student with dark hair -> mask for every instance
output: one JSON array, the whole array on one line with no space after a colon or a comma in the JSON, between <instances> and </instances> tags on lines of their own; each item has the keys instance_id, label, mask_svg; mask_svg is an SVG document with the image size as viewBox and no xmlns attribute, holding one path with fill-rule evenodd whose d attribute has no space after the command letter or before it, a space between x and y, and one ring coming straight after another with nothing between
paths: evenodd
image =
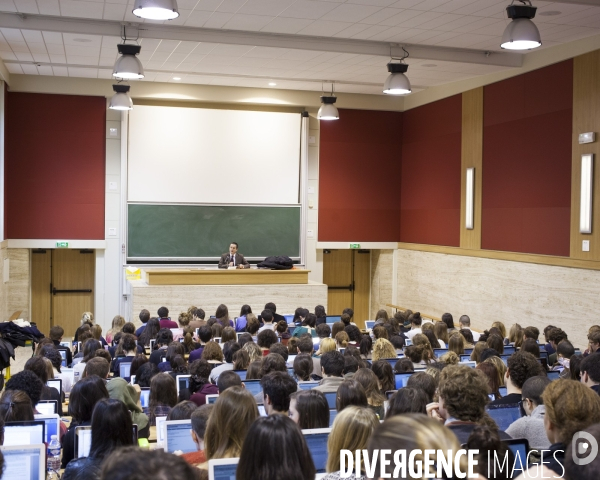
<instances>
[{"instance_id":1,"label":"student with dark hair","mask_svg":"<svg viewBox=\"0 0 600 480\"><path fill-rule=\"evenodd\" d=\"M134 383L140 387L150 388L151 379L157 374L161 372L158 369L157 365L151 362L146 362L137 369L135 381Z\"/></svg>"},{"instance_id":2,"label":"student with dark hair","mask_svg":"<svg viewBox=\"0 0 600 480\"><path fill-rule=\"evenodd\" d=\"M284 320L285 322L285 318L284 316L277 313L277 309L276 305L272 302L267 302L264 307L265 311L266 309L270 310L273 314L274 319L274 323L279 323L277 322Z\"/></svg>"},{"instance_id":3,"label":"student with dark hair","mask_svg":"<svg viewBox=\"0 0 600 480\"><path fill-rule=\"evenodd\" d=\"M31 400L32 405L35 411L35 407L39 402L42 395L44 384L40 378L32 371L24 370L12 376L5 384L5 390L20 390L26 393Z\"/></svg>"},{"instance_id":4,"label":"student with dark hair","mask_svg":"<svg viewBox=\"0 0 600 480\"><path fill-rule=\"evenodd\" d=\"M352 379L359 382L363 387L367 396L368 406L377 414L380 419L384 419L385 411L384 403L386 399L379 389L379 380L373 371L365 368L358 370Z\"/></svg>"},{"instance_id":5,"label":"student with dark hair","mask_svg":"<svg viewBox=\"0 0 600 480\"><path fill-rule=\"evenodd\" d=\"M473 457L477 462L473 473L483 478L492 478L495 480L510 480L517 477L517 473L511 476L513 464L517 470L521 464L526 471L526 461L522 457L519 462L515 463L515 456L509 448L507 444L501 440L498 434L488 426L484 425L478 425L473 430L466 443L467 450L475 450L479 453ZM506 464L512 467L502 469L497 467L493 462L495 458L506 460ZM528 475L523 475L527 478L532 478Z\"/></svg>"},{"instance_id":6,"label":"student with dark hair","mask_svg":"<svg viewBox=\"0 0 600 480\"><path fill-rule=\"evenodd\" d=\"M581 362L579 366L581 381L583 384L591 388L595 392L600 394L600 354L591 354L584 358ZM557 346L559 347L563 342Z\"/></svg>"},{"instance_id":7,"label":"student with dark hair","mask_svg":"<svg viewBox=\"0 0 600 480\"><path fill-rule=\"evenodd\" d=\"M507 365L507 370L505 376L505 381L507 389L507 395L501 398L494 400L490 405L511 404L516 404L520 402L522 398L522 387L526 380L532 377L539 376L547 376L542 366L532 354L520 351L513 354L508 358Z\"/></svg>"},{"instance_id":8,"label":"student with dark hair","mask_svg":"<svg viewBox=\"0 0 600 480\"><path fill-rule=\"evenodd\" d=\"M198 407L193 401L185 400L178 403L172 408L167 416L166 421L187 420L191 419L192 414Z\"/></svg>"},{"instance_id":9,"label":"student with dark hair","mask_svg":"<svg viewBox=\"0 0 600 480\"><path fill-rule=\"evenodd\" d=\"M263 322L263 326L259 328L258 333L259 335L262 331L269 330L274 330L275 326L273 322L274 318L273 313L271 310L266 309L262 311L260 316Z\"/></svg>"},{"instance_id":10,"label":"student with dark hair","mask_svg":"<svg viewBox=\"0 0 600 480\"><path fill-rule=\"evenodd\" d=\"M178 327L177 323L173 321L169 318L169 311L167 307L163 306L158 309L157 313L159 320L161 330L162 329L177 329Z\"/></svg>"},{"instance_id":11,"label":"student with dark hair","mask_svg":"<svg viewBox=\"0 0 600 480\"><path fill-rule=\"evenodd\" d=\"M326 323L320 323L322 324L317 324L316 327L317 336L321 339L325 338L329 338L331 335L331 330L330 326Z\"/></svg>"},{"instance_id":12,"label":"student with dark hair","mask_svg":"<svg viewBox=\"0 0 600 480\"><path fill-rule=\"evenodd\" d=\"M200 327L198 331L198 335L200 342L200 347L192 351L189 355L188 362L191 364L193 361L198 360L202 357L203 350L205 346L213 337L212 333L212 329L207 325L203 325L205 326Z\"/></svg>"},{"instance_id":13,"label":"student with dark hair","mask_svg":"<svg viewBox=\"0 0 600 480\"><path fill-rule=\"evenodd\" d=\"M210 373L213 367L207 360L201 359L191 363L189 369L191 377L190 378L190 386L189 390L191 395L189 399L197 405L200 406L206 403L206 395L220 394L216 385L210 383L209 379Z\"/></svg>"},{"instance_id":14,"label":"student with dark hair","mask_svg":"<svg viewBox=\"0 0 600 480\"><path fill-rule=\"evenodd\" d=\"M561 372L560 378L567 378L571 375L569 374L570 358L575 354L575 350L573 344L567 340L562 340L558 345L556 351L556 364L552 366L551 370Z\"/></svg>"},{"instance_id":15,"label":"student with dark hair","mask_svg":"<svg viewBox=\"0 0 600 480\"><path fill-rule=\"evenodd\" d=\"M151 450L144 450L137 447L126 447L116 450L106 458L102 466L100 480L130 480L165 479L200 480L200 470L191 466L180 457L163 451L159 449Z\"/></svg>"},{"instance_id":16,"label":"student with dark hair","mask_svg":"<svg viewBox=\"0 0 600 480\"><path fill-rule=\"evenodd\" d=\"M91 425L92 414L96 403L103 399L108 399L109 395L107 389L103 380L96 376L89 376L82 379L73 386L69 400L68 414L72 417L71 423L66 433L62 439L62 450L63 448L61 468L66 468L67 464L74 458L75 432L75 428L79 426L87 426Z\"/></svg>"},{"instance_id":17,"label":"student with dark hair","mask_svg":"<svg viewBox=\"0 0 600 480\"><path fill-rule=\"evenodd\" d=\"M250 428L243 445L237 470L236 480L279 480L283 479L294 480L314 480L316 472L313 460L304 438L298 426L288 417L281 415L273 415L257 419ZM265 448L266 444L270 448Z\"/></svg>"},{"instance_id":18,"label":"student with dark hair","mask_svg":"<svg viewBox=\"0 0 600 480\"><path fill-rule=\"evenodd\" d=\"M336 409L339 414L345 407L353 406L368 407L368 402L366 393L361 383L353 379L348 380L344 380L340 385L337 391L336 402Z\"/></svg>"},{"instance_id":19,"label":"student with dark hair","mask_svg":"<svg viewBox=\"0 0 600 480\"><path fill-rule=\"evenodd\" d=\"M351 344L352 344L356 347L359 347L362 339L362 334L357 326L353 325L347 325L344 329L348 336Z\"/></svg>"},{"instance_id":20,"label":"student with dark hair","mask_svg":"<svg viewBox=\"0 0 600 480\"><path fill-rule=\"evenodd\" d=\"M193 452L185 453L180 456L191 465L196 466L206 462L206 456L204 450L204 440L207 424L214 407L214 404L206 404L195 409L191 416L191 423L192 427L191 434L193 440L197 447L197 451Z\"/></svg>"},{"instance_id":21,"label":"student with dark hair","mask_svg":"<svg viewBox=\"0 0 600 480\"><path fill-rule=\"evenodd\" d=\"M343 372L345 364L343 355L337 351L331 351L323 354L320 359L322 376L323 378L319 384L315 389L324 393L337 391L337 389L344 380L343 376Z\"/></svg>"},{"instance_id":22,"label":"student with dark hair","mask_svg":"<svg viewBox=\"0 0 600 480\"><path fill-rule=\"evenodd\" d=\"M380 391L384 394L389 391L395 390L395 378L393 370L390 363L385 360L379 360L372 363L372 371L376 376L380 384Z\"/></svg>"},{"instance_id":23,"label":"student with dark hair","mask_svg":"<svg viewBox=\"0 0 600 480\"><path fill-rule=\"evenodd\" d=\"M263 355L268 354L268 351L272 345L278 342L277 334L271 329L267 329L260 332L257 337L257 343L259 347L263 350Z\"/></svg>"},{"instance_id":24,"label":"student with dark hair","mask_svg":"<svg viewBox=\"0 0 600 480\"><path fill-rule=\"evenodd\" d=\"M64 329L58 325L54 325L50 330L49 334L49 338L51 339L53 344L57 350L66 352L66 357L67 363L66 361L67 366L71 366L72 362L72 353L70 348L60 345L64 335Z\"/></svg>"},{"instance_id":25,"label":"student with dark hair","mask_svg":"<svg viewBox=\"0 0 600 480\"><path fill-rule=\"evenodd\" d=\"M47 387L48 375L48 368L46 362L49 362L45 357L35 356L27 360L23 369L35 373L42 382L43 385L40 400L53 400L57 401L58 409L58 413L61 417L63 415L62 400L61 396L57 389L52 387Z\"/></svg>"},{"instance_id":26,"label":"student with dark hair","mask_svg":"<svg viewBox=\"0 0 600 480\"><path fill-rule=\"evenodd\" d=\"M524 339L521 345L520 351L531 353L534 357L539 358L540 356L540 351L539 346L536 341L530 338L525 338L527 339Z\"/></svg>"},{"instance_id":27,"label":"student with dark hair","mask_svg":"<svg viewBox=\"0 0 600 480\"><path fill-rule=\"evenodd\" d=\"M294 392L290 395L289 416L301 429L328 428L330 417L329 406L325 395L321 392L313 390L303 390Z\"/></svg>"},{"instance_id":28,"label":"student with dark hair","mask_svg":"<svg viewBox=\"0 0 600 480\"><path fill-rule=\"evenodd\" d=\"M407 382L406 387L413 388L420 390L425 394L427 399L427 403L432 403L437 387L437 383L435 378L427 373L423 372L417 372L410 376Z\"/></svg>"},{"instance_id":29,"label":"student with dark hair","mask_svg":"<svg viewBox=\"0 0 600 480\"><path fill-rule=\"evenodd\" d=\"M295 329L292 336L295 337L300 337L305 334L310 334L312 338L317 338L316 323L316 316L311 313L307 313L300 326Z\"/></svg>"},{"instance_id":30,"label":"student with dark hair","mask_svg":"<svg viewBox=\"0 0 600 480\"><path fill-rule=\"evenodd\" d=\"M177 396L176 383L171 375L163 373L159 373L152 378L150 386L149 407L143 407L143 412L149 417L150 426L156 426L156 416L167 416L171 410L177 403Z\"/></svg>"},{"instance_id":31,"label":"student with dark hair","mask_svg":"<svg viewBox=\"0 0 600 480\"><path fill-rule=\"evenodd\" d=\"M299 382L311 381L311 375L313 371L313 360L310 355L305 353L301 353L296 356L294 360L293 367L296 378Z\"/></svg>"},{"instance_id":32,"label":"student with dark hair","mask_svg":"<svg viewBox=\"0 0 600 480\"><path fill-rule=\"evenodd\" d=\"M290 399L290 395L297 390L297 383L285 372L279 372L275 371L263 376L260 381L263 392L263 401L266 413L270 415L278 413L288 414Z\"/></svg>"},{"instance_id":33,"label":"student with dark hair","mask_svg":"<svg viewBox=\"0 0 600 480\"><path fill-rule=\"evenodd\" d=\"M218 377L217 384L219 393L223 392L229 388L235 386L242 386L242 382L239 375L233 371L225 371Z\"/></svg>"},{"instance_id":34,"label":"student with dark hair","mask_svg":"<svg viewBox=\"0 0 600 480\"><path fill-rule=\"evenodd\" d=\"M94 409L91 421L91 443L89 456L76 459L69 462L62 477L63 480L95 480L100 478L102 461L114 451L125 446L133 445L133 426L130 413L121 401L110 399L99 400Z\"/></svg>"},{"instance_id":35,"label":"student with dark hair","mask_svg":"<svg viewBox=\"0 0 600 480\"><path fill-rule=\"evenodd\" d=\"M278 354L269 354L263 358L260 374L260 379L272 372L278 372L287 373L287 366L285 362L282 357ZM258 405L259 404L263 404L263 393L262 391L257 394L254 397ZM247 379L249 379L247 374Z\"/></svg>"},{"instance_id":36,"label":"student with dark hair","mask_svg":"<svg viewBox=\"0 0 600 480\"><path fill-rule=\"evenodd\" d=\"M151 362L158 366L161 361L161 359L165 354L168 347L173 341L173 334L169 328L161 328L161 329L158 333L156 339L155 346L155 350L151 354L149 360ZM178 328L176 326L172 328Z\"/></svg>"},{"instance_id":37,"label":"student with dark hair","mask_svg":"<svg viewBox=\"0 0 600 480\"><path fill-rule=\"evenodd\" d=\"M137 353L137 343L134 335L130 334L124 333L121 338L119 344L123 351L125 357L116 358L112 363L112 369L114 377L120 377L120 365L123 363L131 363L133 360Z\"/></svg>"},{"instance_id":38,"label":"student with dark hair","mask_svg":"<svg viewBox=\"0 0 600 480\"><path fill-rule=\"evenodd\" d=\"M314 313L316 317L316 325L317 327L322 324L326 324L326 314L327 316L325 309L322 305L317 305L314 310Z\"/></svg>"},{"instance_id":39,"label":"student with dark hair","mask_svg":"<svg viewBox=\"0 0 600 480\"><path fill-rule=\"evenodd\" d=\"M301 307L297 307L294 313L294 316L291 323L298 325L296 326L300 326L305 319L308 314L309 314L309 310ZM316 319L315 322L316 324Z\"/></svg>"},{"instance_id":40,"label":"student with dark hair","mask_svg":"<svg viewBox=\"0 0 600 480\"><path fill-rule=\"evenodd\" d=\"M321 377L322 374L321 369L321 359L314 354L314 344L311 337L308 335L306 335L297 339L297 352L298 354L302 353L309 354L313 360L313 370L312 374ZM295 336L294 338L290 340L296 340Z\"/></svg>"},{"instance_id":41,"label":"student with dark hair","mask_svg":"<svg viewBox=\"0 0 600 480\"><path fill-rule=\"evenodd\" d=\"M395 392L389 400L389 406L385 416L386 419L391 418L392 416L410 413L419 413L426 414L426 407L428 403L430 403L427 395L423 390L409 387L404 387Z\"/></svg>"},{"instance_id":42,"label":"student with dark hair","mask_svg":"<svg viewBox=\"0 0 600 480\"><path fill-rule=\"evenodd\" d=\"M289 357L289 353L287 347L281 343L274 343L276 344L272 344L269 350L269 353L275 353L281 355L285 362L287 363Z\"/></svg>"},{"instance_id":43,"label":"student with dark hair","mask_svg":"<svg viewBox=\"0 0 600 480\"><path fill-rule=\"evenodd\" d=\"M73 372L74 382L76 382L80 379L82 374L85 367L86 362L92 358L94 358L96 350L102 348L101 343L97 340L91 338L87 339L83 345L83 357L81 361L73 366Z\"/></svg>"},{"instance_id":44,"label":"student with dark hair","mask_svg":"<svg viewBox=\"0 0 600 480\"><path fill-rule=\"evenodd\" d=\"M280 320L275 326L275 331L279 339L280 344L287 347L288 344L291 337L289 331L287 322L284 320Z\"/></svg>"},{"instance_id":45,"label":"student with dark hair","mask_svg":"<svg viewBox=\"0 0 600 480\"><path fill-rule=\"evenodd\" d=\"M343 373L344 375L344 379L351 379L358 370L359 366L358 360L352 355L346 355L344 352L344 361L345 363Z\"/></svg>"},{"instance_id":46,"label":"student with dark hair","mask_svg":"<svg viewBox=\"0 0 600 480\"><path fill-rule=\"evenodd\" d=\"M144 327L143 332L139 335L135 334L138 338L138 344L146 347L150 345L150 340L155 339L160 331L160 324L158 318L150 318Z\"/></svg>"},{"instance_id":47,"label":"student with dark hair","mask_svg":"<svg viewBox=\"0 0 600 480\"><path fill-rule=\"evenodd\" d=\"M405 333L406 338L411 339L415 336L414 335L422 333L421 324L422 326L422 320L420 312L414 312L409 318L411 322L411 330Z\"/></svg>"},{"instance_id":48,"label":"student with dark hair","mask_svg":"<svg viewBox=\"0 0 600 480\"><path fill-rule=\"evenodd\" d=\"M141 335L145 329L149 320L151 319L150 312L146 309L142 309L139 314L139 318L142 324L135 332L135 336L139 339Z\"/></svg>"},{"instance_id":49,"label":"student with dark hair","mask_svg":"<svg viewBox=\"0 0 600 480\"><path fill-rule=\"evenodd\" d=\"M402 373L413 372L414 370L414 365L413 361L409 358L404 357L398 360L394 366L394 371L397 373Z\"/></svg>"},{"instance_id":50,"label":"student with dark hair","mask_svg":"<svg viewBox=\"0 0 600 480\"><path fill-rule=\"evenodd\" d=\"M25 421L34 421L34 409L30 398L24 391L18 390L5 390L0 397L0 417L4 422Z\"/></svg>"}]
</instances>

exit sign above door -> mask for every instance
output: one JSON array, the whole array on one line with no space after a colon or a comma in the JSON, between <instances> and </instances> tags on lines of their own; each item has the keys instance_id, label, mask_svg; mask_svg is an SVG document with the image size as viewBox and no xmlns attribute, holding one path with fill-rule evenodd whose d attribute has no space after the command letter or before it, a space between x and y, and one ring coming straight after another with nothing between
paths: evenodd
<instances>
[{"instance_id":1,"label":"exit sign above door","mask_svg":"<svg viewBox=\"0 0 600 480\"><path fill-rule=\"evenodd\" d=\"M56 242L56 248L68 248L69 245L68 242Z\"/></svg>"}]
</instances>

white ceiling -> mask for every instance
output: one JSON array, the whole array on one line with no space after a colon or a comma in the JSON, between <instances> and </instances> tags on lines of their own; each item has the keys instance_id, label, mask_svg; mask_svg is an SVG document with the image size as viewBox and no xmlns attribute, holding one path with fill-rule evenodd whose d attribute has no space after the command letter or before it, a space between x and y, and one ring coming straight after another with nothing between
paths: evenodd
<instances>
[{"instance_id":1,"label":"white ceiling","mask_svg":"<svg viewBox=\"0 0 600 480\"><path fill-rule=\"evenodd\" d=\"M112 79L112 67L117 57L116 44L121 42L117 22L151 23L153 38L146 38L143 29L140 34L141 60L146 71L145 81L173 82L255 87L268 87L268 83L276 83L275 88L322 91L323 81L335 81L337 92L379 94L387 73L385 66L390 58L383 54L372 55L351 51L357 40L381 46L387 43L428 47L436 55L428 58L408 58L408 76L416 90L487 74L514 67L486 62L483 51L500 52L499 40L508 21L505 9L510 0L178 0L180 17L170 22L145 22L131 14L134 0L0 0L0 12L25 14L20 28L14 28L15 23L2 20L14 17L5 15L0 18L0 56L11 74L68 76ZM589 5L593 0L584 0L579 4L564 0L569 3L533 1L538 10L535 22L541 32L544 48L600 33L600 6ZM248 37L239 44L188 40L187 32L196 31L248 32ZM451 53L479 49L482 60L476 63L457 61ZM312 37L324 37L323 41L343 48L332 51L306 48L306 40L319 40ZM80 26L104 24L112 28L113 35L83 34ZM56 21L59 16L63 26L46 30L36 23L33 28L27 28L29 19ZM259 33L272 35L271 47L252 40ZM289 40L283 48L277 45L278 35ZM160 30L172 32L160 39ZM79 30L71 28L78 22ZM450 61L444 61L446 51Z\"/></svg>"}]
</instances>

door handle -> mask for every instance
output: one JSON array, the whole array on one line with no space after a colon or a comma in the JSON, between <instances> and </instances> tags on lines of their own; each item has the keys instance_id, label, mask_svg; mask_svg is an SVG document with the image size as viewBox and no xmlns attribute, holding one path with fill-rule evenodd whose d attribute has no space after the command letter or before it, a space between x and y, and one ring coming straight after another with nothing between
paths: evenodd
<instances>
[{"instance_id":1,"label":"door handle","mask_svg":"<svg viewBox=\"0 0 600 480\"><path fill-rule=\"evenodd\" d=\"M55 295L61 293L90 293L93 291L90 289L73 289L59 290L53 287L52 290L52 294Z\"/></svg>"}]
</instances>

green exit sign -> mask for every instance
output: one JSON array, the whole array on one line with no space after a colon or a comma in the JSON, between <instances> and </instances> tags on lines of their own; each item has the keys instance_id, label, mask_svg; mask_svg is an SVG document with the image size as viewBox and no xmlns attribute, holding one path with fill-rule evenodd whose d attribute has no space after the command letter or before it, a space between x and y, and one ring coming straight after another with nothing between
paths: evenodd
<instances>
[{"instance_id":1,"label":"green exit sign","mask_svg":"<svg viewBox=\"0 0 600 480\"><path fill-rule=\"evenodd\" d=\"M351 243L350 245L350 249L360 249L360 244L356 243Z\"/></svg>"},{"instance_id":2,"label":"green exit sign","mask_svg":"<svg viewBox=\"0 0 600 480\"><path fill-rule=\"evenodd\" d=\"M68 248L68 242L56 242L56 248Z\"/></svg>"}]
</instances>

